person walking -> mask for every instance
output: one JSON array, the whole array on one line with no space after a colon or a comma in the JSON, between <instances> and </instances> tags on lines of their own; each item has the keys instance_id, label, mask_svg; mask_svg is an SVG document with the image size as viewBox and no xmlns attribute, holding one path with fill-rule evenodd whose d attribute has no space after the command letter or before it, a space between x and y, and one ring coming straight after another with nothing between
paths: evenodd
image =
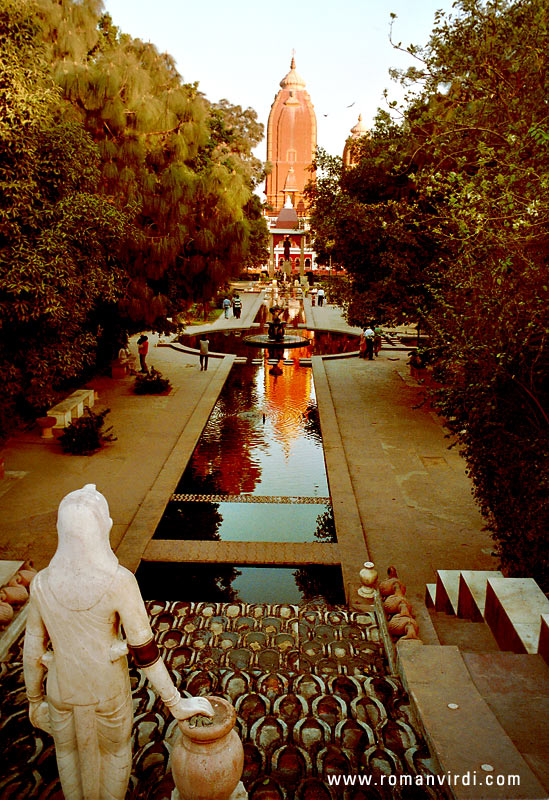
<instances>
[{"instance_id":1,"label":"person walking","mask_svg":"<svg viewBox=\"0 0 549 800\"><path fill-rule=\"evenodd\" d=\"M229 310L231 307L231 302L229 298L225 297L223 301L223 303L224 315L227 320L229 317Z\"/></svg>"},{"instance_id":2,"label":"person walking","mask_svg":"<svg viewBox=\"0 0 549 800\"><path fill-rule=\"evenodd\" d=\"M377 358L381 349L382 341L382 328L378 325L374 325L374 354Z\"/></svg>"},{"instance_id":3,"label":"person walking","mask_svg":"<svg viewBox=\"0 0 549 800\"><path fill-rule=\"evenodd\" d=\"M141 369L140 371L143 373L148 373L148 368L146 364L146 359L148 352L148 337L145 335L141 335L137 341L138 347L138 351Z\"/></svg>"},{"instance_id":4,"label":"person walking","mask_svg":"<svg viewBox=\"0 0 549 800\"><path fill-rule=\"evenodd\" d=\"M233 299L233 304L232 302L233 310L233 314L236 319L240 319L242 307L242 302L238 294L236 294Z\"/></svg>"},{"instance_id":5,"label":"person walking","mask_svg":"<svg viewBox=\"0 0 549 800\"><path fill-rule=\"evenodd\" d=\"M325 294L323 287L319 287L317 293L317 302L319 307L322 307L323 305Z\"/></svg>"},{"instance_id":6,"label":"person walking","mask_svg":"<svg viewBox=\"0 0 549 800\"><path fill-rule=\"evenodd\" d=\"M366 359L366 338L365 334L366 328L363 328L360 335L359 346L359 358Z\"/></svg>"},{"instance_id":7,"label":"person walking","mask_svg":"<svg viewBox=\"0 0 549 800\"><path fill-rule=\"evenodd\" d=\"M209 341L206 334L203 334L200 339L199 347L199 351L200 369L206 371L208 366Z\"/></svg>"},{"instance_id":8,"label":"person walking","mask_svg":"<svg viewBox=\"0 0 549 800\"><path fill-rule=\"evenodd\" d=\"M373 360L374 352L374 331L370 325L364 330L366 349L366 353L368 360Z\"/></svg>"}]
</instances>

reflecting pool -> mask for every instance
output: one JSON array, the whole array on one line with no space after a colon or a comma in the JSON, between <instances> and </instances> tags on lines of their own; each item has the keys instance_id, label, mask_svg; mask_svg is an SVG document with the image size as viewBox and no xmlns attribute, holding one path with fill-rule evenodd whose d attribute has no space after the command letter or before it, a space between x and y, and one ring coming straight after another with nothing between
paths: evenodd
<instances>
[{"instance_id":1,"label":"reflecting pool","mask_svg":"<svg viewBox=\"0 0 549 800\"><path fill-rule=\"evenodd\" d=\"M196 541L335 543L336 534L329 492L312 370L292 361L279 363L276 370L266 357L255 363L234 365L154 535L154 539ZM322 596L329 603L343 602L344 596L340 566L304 565L293 566L142 562L137 573L144 596L160 599L260 602L301 602Z\"/></svg>"},{"instance_id":2,"label":"reflecting pool","mask_svg":"<svg viewBox=\"0 0 549 800\"><path fill-rule=\"evenodd\" d=\"M345 596L340 566L326 565L274 566L247 566L227 564L205 564L141 562L136 574L144 598L158 598L168 600L195 601L199 599L211 602L228 602L237 601L255 603L298 603L321 599L331 605L345 604Z\"/></svg>"}]
</instances>

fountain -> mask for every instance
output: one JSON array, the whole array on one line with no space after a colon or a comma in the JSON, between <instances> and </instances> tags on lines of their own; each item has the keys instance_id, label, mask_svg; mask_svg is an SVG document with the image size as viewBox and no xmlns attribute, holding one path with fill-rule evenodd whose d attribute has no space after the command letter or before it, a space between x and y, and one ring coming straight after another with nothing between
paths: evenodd
<instances>
[{"instance_id":1,"label":"fountain","mask_svg":"<svg viewBox=\"0 0 549 800\"><path fill-rule=\"evenodd\" d=\"M243 340L247 345L262 348L272 348L273 346L280 349L301 347L309 345L310 341L305 337L292 334L286 334L285 329L286 323L279 318L283 310L282 306L274 305L269 310L272 318L268 323L268 334L258 334L245 337Z\"/></svg>"}]
</instances>

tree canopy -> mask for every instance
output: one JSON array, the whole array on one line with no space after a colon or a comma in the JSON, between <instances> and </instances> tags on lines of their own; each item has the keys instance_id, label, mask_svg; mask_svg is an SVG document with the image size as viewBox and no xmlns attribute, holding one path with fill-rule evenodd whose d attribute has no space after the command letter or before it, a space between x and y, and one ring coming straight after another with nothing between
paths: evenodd
<instances>
[{"instance_id":1,"label":"tree canopy","mask_svg":"<svg viewBox=\"0 0 549 800\"><path fill-rule=\"evenodd\" d=\"M429 344L422 357L431 362L444 387L438 392L439 407L464 452L477 499L496 542L496 548L507 574L534 575L547 590L549 578L547 532L549 520L548 319L549 143L548 105L549 9L545 0L457 0L452 14L437 13L428 45L407 47L418 65L396 76L408 89L406 101L391 114L381 111L370 134L354 145L355 167L331 162L319 153L320 178L312 189L313 223L320 249L333 255L351 274L346 308L350 321L360 324L372 318L399 321L412 313L429 332Z\"/></svg>"},{"instance_id":2,"label":"tree canopy","mask_svg":"<svg viewBox=\"0 0 549 800\"><path fill-rule=\"evenodd\" d=\"M10 388L3 400L5 420L17 409L43 410L66 384L117 350L125 328L165 327L166 317L193 300L208 301L243 265L266 257L267 228L253 190L263 175L262 165L251 154L263 133L254 111L223 101L211 104L195 84L184 83L171 56L118 30L97 0L6 0L0 11L0 269L1 317L0 366Z\"/></svg>"}]
</instances>

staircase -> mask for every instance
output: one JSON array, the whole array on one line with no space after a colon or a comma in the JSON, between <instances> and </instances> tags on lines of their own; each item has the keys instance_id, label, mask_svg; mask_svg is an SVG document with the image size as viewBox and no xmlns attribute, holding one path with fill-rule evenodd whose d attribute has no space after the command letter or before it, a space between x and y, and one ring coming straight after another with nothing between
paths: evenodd
<instances>
[{"instance_id":1,"label":"staircase","mask_svg":"<svg viewBox=\"0 0 549 800\"><path fill-rule=\"evenodd\" d=\"M549 671L549 601L532 579L505 578L498 571L438 570L436 583L426 585L426 604L441 645L452 645L458 648L473 684L521 755L549 794Z\"/></svg>"}]
</instances>

